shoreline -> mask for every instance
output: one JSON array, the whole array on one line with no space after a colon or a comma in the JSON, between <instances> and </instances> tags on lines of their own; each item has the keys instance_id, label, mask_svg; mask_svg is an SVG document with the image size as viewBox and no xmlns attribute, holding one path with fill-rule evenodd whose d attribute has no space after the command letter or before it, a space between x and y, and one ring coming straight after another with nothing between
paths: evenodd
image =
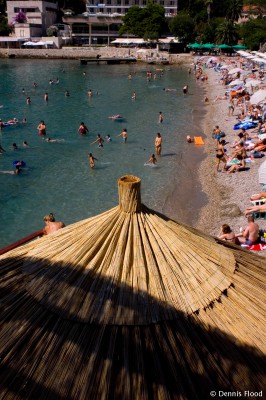
<instances>
[{"instance_id":1,"label":"shoreline","mask_svg":"<svg viewBox=\"0 0 266 400\"><path fill-rule=\"evenodd\" d=\"M204 122L205 144L205 158L202 162L199 169L199 179L203 190L206 194L208 198L207 204L200 210L200 214L196 226L200 230L206 232L211 235L217 237L222 224L227 223L231 227L234 232L238 233L241 227L244 228L247 224L247 220L243 213L246 207L251 205L249 198L252 195L261 191L261 186L258 180L258 168L265 158L255 159L253 163L248 164L249 170L232 174L216 173L215 147L215 140L210 136L215 125L219 125L222 131L226 132L227 150L240 130L234 131L232 126L237 122L236 117L240 110L235 106L234 116L228 117L228 100L219 100L214 103L216 96L223 95L226 89L220 82L220 74L211 69L207 69L204 71L208 76L208 82L205 86L209 100L209 104L206 104L207 112ZM266 220L260 219L256 221L261 229L266 229ZM266 250L256 253L265 256ZM230 57L225 63L230 62Z\"/></svg>"}]
</instances>

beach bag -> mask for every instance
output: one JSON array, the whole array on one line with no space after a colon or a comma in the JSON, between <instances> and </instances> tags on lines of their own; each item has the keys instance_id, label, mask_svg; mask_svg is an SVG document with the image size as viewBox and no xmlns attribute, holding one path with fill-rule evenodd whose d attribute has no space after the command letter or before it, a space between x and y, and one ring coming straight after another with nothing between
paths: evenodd
<instances>
[{"instance_id":1,"label":"beach bag","mask_svg":"<svg viewBox=\"0 0 266 400\"><path fill-rule=\"evenodd\" d=\"M220 132L219 134L220 138L225 137L227 135L223 132Z\"/></svg>"},{"instance_id":2,"label":"beach bag","mask_svg":"<svg viewBox=\"0 0 266 400\"><path fill-rule=\"evenodd\" d=\"M255 158L262 158L263 156L264 155L260 152L256 151L254 151L253 156Z\"/></svg>"}]
</instances>

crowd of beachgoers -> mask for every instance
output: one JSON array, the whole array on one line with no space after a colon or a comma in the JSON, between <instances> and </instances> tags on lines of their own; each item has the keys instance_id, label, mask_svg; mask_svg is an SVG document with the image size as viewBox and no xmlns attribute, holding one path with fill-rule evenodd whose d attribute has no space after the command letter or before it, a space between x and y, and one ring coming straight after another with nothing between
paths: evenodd
<instances>
[{"instance_id":1,"label":"crowd of beachgoers","mask_svg":"<svg viewBox=\"0 0 266 400\"><path fill-rule=\"evenodd\" d=\"M221 239L229 241L251 250L261 250L259 254L266 255L266 181L259 179L259 168L265 160L266 150L266 71L261 66L249 59L238 56L234 57L208 57L195 57L194 66L194 73L195 77L203 87L206 104L208 108L205 128L207 136L205 140L207 156L201 166L200 173L202 187L209 197L209 203L202 211L199 223L200 228Z\"/></svg>"}]
</instances>

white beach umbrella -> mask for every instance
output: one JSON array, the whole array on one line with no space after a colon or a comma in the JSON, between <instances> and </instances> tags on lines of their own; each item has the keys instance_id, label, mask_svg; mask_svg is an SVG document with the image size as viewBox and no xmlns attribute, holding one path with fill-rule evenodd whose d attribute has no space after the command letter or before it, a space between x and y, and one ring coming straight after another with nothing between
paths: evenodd
<instances>
[{"instance_id":1,"label":"white beach umbrella","mask_svg":"<svg viewBox=\"0 0 266 400\"><path fill-rule=\"evenodd\" d=\"M241 85L245 82L241 81L243 80L237 79L233 81L228 84L228 86L233 87L231 86Z\"/></svg>"},{"instance_id":2,"label":"white beach umbrella","mask_svg":"<svg viewBox=\"0 0 266 400\"><path fill-rule=\"evenodd\" d=\"M258 170L259 178L259 183L262 184L266 184L266 159L261 165Z\"/></svg>"},{"instance_id":3,"label":"white beach umbrella","mask_svg":"<svg viewBox=\"0 0 266 400\"><path fill-rule=\"evenodd\" d=\"M265 100L266 98L266 89L261 89L257 91L251 96L250 101L251 104L257 104Z\"/></svg>"},{"instance_id":4,"label":"white beach umbrella","mask_svg":"<svg viewBox=\"0 0 266 400\"><path fill-rule=\"evenodd\" d=\"M248 80L245 85L247 87L253 87L258 86L262 84L262 81L261 81L257 79L250 79L252 80Z\"/></svg>"},{"instance_id":5,"label":"white beach umbrella","mask_svg":"<svg viewBox=\"0 0 266 400\"><path fill-rule=\"evenodd\" d=\"M234 74L240 72L241 73L244 71L240 68L234 68L228 72L229 75Z\"/></svg>"}]
</instances>

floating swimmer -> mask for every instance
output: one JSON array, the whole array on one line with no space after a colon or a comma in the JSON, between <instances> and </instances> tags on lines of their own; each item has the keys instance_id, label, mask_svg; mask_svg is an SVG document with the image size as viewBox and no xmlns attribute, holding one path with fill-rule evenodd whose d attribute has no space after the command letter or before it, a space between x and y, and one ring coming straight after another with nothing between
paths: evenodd
<instances>
[{"instance_id":1,"label":"floating swimmer","mask_svg":"<svg viewBox=\"0 0 266 400\"><path fill-rule=\"evenodd\" d=\"M124 117L118 114L116 115L110 116L107 118L115 120L121 119L119 120L124 119Z\"/></svg>"}]
</instances>

